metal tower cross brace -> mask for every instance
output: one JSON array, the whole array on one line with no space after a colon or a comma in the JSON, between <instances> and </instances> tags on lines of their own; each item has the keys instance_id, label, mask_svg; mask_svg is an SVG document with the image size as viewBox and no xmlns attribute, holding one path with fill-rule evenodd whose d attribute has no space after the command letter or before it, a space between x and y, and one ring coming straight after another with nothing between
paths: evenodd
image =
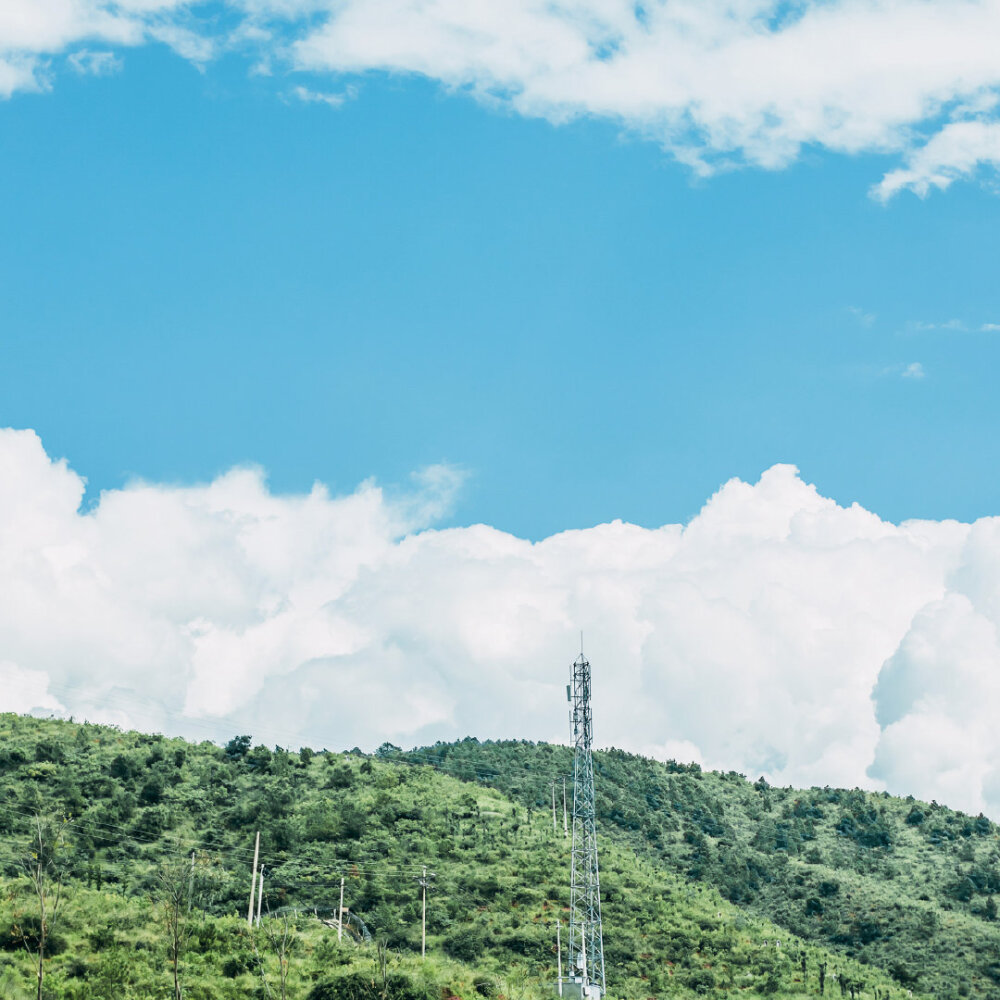
<instances>
[{"instance_id":1,"label":"metal tower cross brace","mask_svg":"<svg viewBox=\"0 0 1000 1000\"><path fill-rule=\"evenodd\" d=\"M595 793L592 751L591 667L582 652L571 668L571 684L566 688L571 704L571 721L575 749L572 823L571 906L568 942L568 981L579 985L581 997L597 1000L605 994L605 973L596 828Z\"/></svg>"}]
</instances>

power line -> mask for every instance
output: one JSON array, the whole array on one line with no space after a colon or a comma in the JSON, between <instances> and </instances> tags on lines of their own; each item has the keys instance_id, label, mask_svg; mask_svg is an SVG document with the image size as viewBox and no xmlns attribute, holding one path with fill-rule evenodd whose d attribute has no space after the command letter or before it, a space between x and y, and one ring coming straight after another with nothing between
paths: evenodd
<instances>
[{"instance_id":1,"label":"power line","mask_svg":"<svg viewBox=\"0 0 1000 1000\"><path fill-rule=\"evenodd\" d=\"M93 822L84 817L67 820L66 827L81 832L118 833L127 835L130 839L159 848L162 852L187 857L192 849L221 858L228 858L247 863L253 852L236 848L227 849L216 847L207 847L195 840L175 838L148 838L134 832L128 826ZM344 871L349 874L374 875L389 877L410 878L423 867L418 863L403 863L380 867L372 866L370 857L356 860L338 858L334 859L308 859L308 863L323 864L327 870ZM8 806L9 812L32 819L40 811ZM281 864L293 863L294 858L286 858Z\"/></svg>"}]
</instances>

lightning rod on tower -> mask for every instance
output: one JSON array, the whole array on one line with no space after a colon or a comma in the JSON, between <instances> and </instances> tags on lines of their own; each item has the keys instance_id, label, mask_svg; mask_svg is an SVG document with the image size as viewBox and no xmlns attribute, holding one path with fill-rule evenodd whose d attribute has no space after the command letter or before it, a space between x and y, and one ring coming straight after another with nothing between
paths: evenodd
<instances>
[{"instance_id":1,"label":"lightning rod on tower","mask_svg":"<svg viewBox=\"0 0 1000 1000\"><path fill-rule=\"evenodd\" d=\"M583 653L581 639L581 653L571 668L571 682L567 687L574 747L574 766L571 861L571 899L567 962L567 975L560 980L560 994L584 1000L601 1000L605 992L605 973L596 828L595 793L592 751L591 666Z\"/></svg>"}]
</instances>

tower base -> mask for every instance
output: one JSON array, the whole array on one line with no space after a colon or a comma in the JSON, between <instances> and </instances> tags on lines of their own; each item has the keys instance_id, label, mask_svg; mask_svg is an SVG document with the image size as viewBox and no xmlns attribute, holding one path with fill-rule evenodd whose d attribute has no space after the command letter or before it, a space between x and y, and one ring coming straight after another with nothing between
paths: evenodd
<instances>
[{"instance_id":1,"label":"tower base","mask_svg":"<svg viewBox=\"0 0 1000 1000\"><path fill-rule=\"evenodd\" d=\"M581 977L564 977L561 981L557 981L555 985L557 994L566 1000L601 1000L603 992L598 984L591 982L585 983Z\"/></svg>"}]
</instances>

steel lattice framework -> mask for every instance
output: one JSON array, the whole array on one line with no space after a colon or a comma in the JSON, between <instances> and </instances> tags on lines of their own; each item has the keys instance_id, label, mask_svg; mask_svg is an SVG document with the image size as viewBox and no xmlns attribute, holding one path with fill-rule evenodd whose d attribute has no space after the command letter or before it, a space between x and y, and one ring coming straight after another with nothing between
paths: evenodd
<instances>
[{"instance_id":1,"label":"steel lattice framework","mask_svg":"<svg viewBox=\"0 0 1000 1000\"><path fill-rule=\"evenodd\" d=\"M571 683L568 688L571 705L571 721L575 749L571 876L571 907L568 942L568 980L579 984L581 996L598 1000L605 992L605 973L596 828L595 791L592 751L591 666L582 652L571 668Z\"/></svg>"}]
</instances>

